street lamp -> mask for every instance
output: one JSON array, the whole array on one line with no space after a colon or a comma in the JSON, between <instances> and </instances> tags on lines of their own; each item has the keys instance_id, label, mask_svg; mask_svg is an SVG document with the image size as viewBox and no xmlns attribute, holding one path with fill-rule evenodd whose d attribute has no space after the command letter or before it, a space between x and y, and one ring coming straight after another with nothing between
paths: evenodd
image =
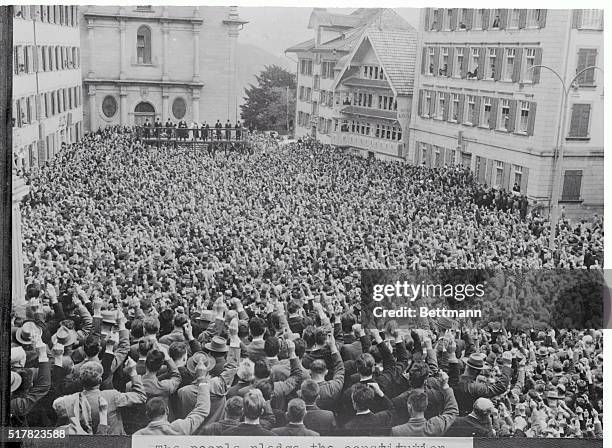
<instances>
[{"instance_id":1,"label":"street lamp","mask_svg":"<svg viewBox=\"0 0 612 448\"><path fill-rule=\"evenodd\" d=\"M565 130L569 95L572 89L577 90L579 86L575 84L577 78L589 70L593 70L597 69L604 73L602 69L596 66L590 66L581 70L567 83L556 70L546 65L539 65L530 66L525 72L538 68L543 68L548 70L554 74L561 82L563 89L561 112L558 122L555 151L553 161L553 179L551 195L549 202L549 216L551 223L551 228L549 238L549 249L553 254L559 215L558 211L560 191L561 173L563 166ZM522 81L519 85L521 89L525 86Z\"/></svg>"}]
</instances>

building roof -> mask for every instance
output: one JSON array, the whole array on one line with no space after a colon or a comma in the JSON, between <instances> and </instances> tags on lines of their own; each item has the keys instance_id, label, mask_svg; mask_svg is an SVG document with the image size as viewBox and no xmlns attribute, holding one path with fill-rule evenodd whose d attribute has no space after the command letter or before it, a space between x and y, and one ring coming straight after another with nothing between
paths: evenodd
<instances>
[{"instance_id":1,"label":"building roof","mask_svg":"<svg viewBox=\"0 0 612 448\"><path fill-rule=\"evenodd\" d=\"M360 37L359 41L354 45L348 61L343 68L345 72L358 50L367 38L377 57L387 76L389 83L395 94L402 95L412 94L414 83L414 75L416 59L417 31L394 11L390 9L384 9L369 21ZM341 80L343 75L348 75L348 73L341 73L334 86Z\"/></svg>"},{"instance_id":2,"label":"building roof","mask_svg":"<svg viewBox=\"0 0 612 448\"><path fill-rule=\"evenodd\" d=\"M305 52L309 51L313 49L315 45L315 40L316 39L312 38L297 44L285 50L286 53L290 53Z\"/></svg>"},{"instance_id":3,"label":"building roof","mask_svg":"<svg viewBox=\"0 0 612 448\"><path fill-rule=\"evenodd\" d=\"M414 86L414 82L417 46L416 31L392 30L375 30L369 29L365 36L370 40L391 85L399 95L407 95L412 94Z\"/></svg>"},{"instance_id":4,"label":"building roof","mask_svg":"<svg viewBox=\"0 0 612 448\"><path fill-rule=\"evenodd\" d=\"M357 106L347 106L340 110L341 113L348 115L353 115L383 119L390 120L397 120L397 111L393 110L389 110L377 109L370 108Z\"/></svg>"},{"instance_id":5,"label":"building roof","mask_svg":"<svg viewBox=\"0 0 612 448\"><path fill-rule=\"evenodd\" d=\"M361 8L354 11L348 15L328 12L326 8L314 8L311 14L308 26L309 30L317 26L322 26L336 28L354 28L364 24L374 14L380 10L377 8Z\"/></svg>"}]
</instances>

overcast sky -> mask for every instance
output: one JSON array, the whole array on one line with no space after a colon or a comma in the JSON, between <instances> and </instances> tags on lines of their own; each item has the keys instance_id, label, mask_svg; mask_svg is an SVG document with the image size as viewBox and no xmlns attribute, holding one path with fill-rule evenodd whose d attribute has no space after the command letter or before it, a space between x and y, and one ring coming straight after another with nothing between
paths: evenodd
<instances>
[{"instance_id":1,"label":"overcast sky","mask_svg":"<svg viewBox=\"0 0 612 448\"><path fill-rule=\"evenodd\" d=\"M308 21L313 7L302 8L298 7L239 7L240 16L249 22L241 33L239 38L241 42L258 46L274 54L282 57L285 49L295 44L313 37L313 31L307 29ZM419 8L395 8L396 12L416 28L419 18ZM354 9L328 8L330 12L350 13ZM296 55L289 55L292 59Z\"/></svg>"}]
</instances>

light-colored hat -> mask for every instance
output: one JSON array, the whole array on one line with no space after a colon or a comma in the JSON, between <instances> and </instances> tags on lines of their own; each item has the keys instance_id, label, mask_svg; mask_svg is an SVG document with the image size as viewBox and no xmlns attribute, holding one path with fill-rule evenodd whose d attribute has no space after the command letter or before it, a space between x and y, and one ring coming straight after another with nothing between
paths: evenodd
<instances>
[{"instance_id":1,"label":"light-colored hat","mask_svg":"<svg viewBox=\"0 0 612 448\"><path fill-rule=\"evenodd\" d=\"M11 347L11 368L24 368L26 361L26 353L22 346L16 347Z\"/></svg>"}]
</instances>

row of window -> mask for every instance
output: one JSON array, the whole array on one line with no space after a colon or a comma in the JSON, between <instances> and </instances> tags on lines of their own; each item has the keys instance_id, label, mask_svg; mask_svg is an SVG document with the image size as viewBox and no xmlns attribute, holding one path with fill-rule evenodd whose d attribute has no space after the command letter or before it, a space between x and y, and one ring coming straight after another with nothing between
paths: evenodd
<instances>
[{"instance_id":1,"label":"row of window","mask_svg":"<svg viewBox=\"0 0 612 448\"><path fill-rule=\"evenodd\" d=\"M539 82L540 68L531 68L542 63L542 49L538 47L488 47L484 46L472 47L443 46L428 46L423 48L421 74L437 77L450 77L468 79L481 79L511 82Z\"/></svg>"},{"instance_id":2,"label":"row of window","mask_svg":"<svg viewBox=\"0 0 612 448\"><path fill-rule=\"evenodd\" d=\"M572 27L576 29L599 30L603 30L603 10L599 9L574 9L573 12L572 23Z\"/></svg>"},{"instance_id":3,"label":"row of window","mask_svg":"<svg viewBox=\"0 0 612 448\"><path fill-rule=\"evenodd\" d=\"M333 91L321 90L320 93L320 104L325 107L333 107L334 101L334 95Z\"/></svg>"},{"instance_id":4,"label":"row of window","mask_svg":"<svg viewBox=\"0 0 612 448\"><path fill-rule=\"evenodd\" d=\"M416 154L417 158L416 163L431 167L442 167L446 165L451 165L455 164L455 149L447 148L440 146L430 144L425 142L417 141L415 146L420 149Z\"/></svg>"},{"instance_id":5,"label":"row of window","mask_svg":"<svg viewBox=\"0 0 612 448\"><path fill-rule=\"evenodd\" d=\"M331 132L332 128L332 120L330 119L326 119L323 117L319 117L317 132L324 134L328 134Z\"/></svg>"},{"instance_id":6,"label":"row of window","mask_svg":"<svg viewBox=\"0 0 612 448\"><path fill-rule=\"evenodd\" d=\"M39 95L31 95L13 100L13 117L15 121L14 126L19 127L33 123L42 119L49 118L61 113L82 106L82 91L81 86L73 86L39 94Z\"/></svg>"},{"instance_id":7,"label":"row of window","mask_svg":"<svg viewBox=\"0 0 612 448\"><path fill-rule=\"evenodd\" d=\"M301 75L312 76L313 72L313 61L309 59L300 59L300 73Z\"/></svg>"},{"instance_id":8,"label":"row of window","mask_svg":"<svg viewBox=\"0 0 612 448\"><path fill-rule=\"evenodd\" d=\"M46 23L75 27L79 25L78 18L78 6L50 5L14 5L14 16L17 18L36 20Z\"/></svg>"},{"instance_id":9,"label":"row of window","mask_svg":"<svg viewBox=\"0 0 612 448\"><path fill-rule=\"evenodd\" d=\"M340 124L340 132L347 132L389 140L397 141L401 141L402 137L402 131L400 126L385 125L379 123L374 126L370 122L358 120L342 120ZM336 119L334 131L338 131L338 124Z\"/></svg>"},{"instance_id":10,"label":"row of window","mask_svg":"<svg viewBox=\"0 0 612 448\"><path fill-rule=\"evenodd\" d=\"M534 129L536 106L535 102L506 99L446 92L439 92L428 90L420 90L419 95L419 116L474 126L478 126L508 132L513 132L526 135L533 135Z\"/></svg>"},{"instance_id":11,"label":"row of window","mask_svg":"<svg viewBox=\"0 0 612 448\"><path fill-rule=\"evenodd\" d=\"M300 86L298 92L298 96L299 100L306 101L311 101L312 99L312 88L303 86Z\"/></svg>"},{"instance_id":12,"label":"row of window","mask_svg":"<svg viewBox=\"0 0 612 448\"><path fill-rule=\"evenodd\" d=\"M366 79L385 80L387 79L382 67L369 65L364 65L361 74L362 78Z\"/></svg>"},{"instance_id":13,"label":"row of window","mask_svg":"<svg viewBox=\"0 0 612 448\"><path fill-rule=\"evenodd\" d=\"M529 28L544 28L546 24L546 9L473 9L463 8L437 9L427 8L425 14L425 31L488 30L520 29Z\"/></svg>"},{"instance_id":14,"label":"row of window","mask_svg":"<svg viewBox=\"0 0 612 448\"><path fill-rule=\"evenodd\" d=\"M321 76L325 79L333 79L334 77L335 61L323 61L321 64Z\"/></svg>"},{"instance_id":15,"label":"row of window","mask_svg":"<svg viewBox=\"0 0 612 448\"><path fill-rule=\"evenodd\" d=\"M397 101L393 96L383 95L378 95L367 92L355 91L353 92L346 92L343 101L343 105L350 105L377 109L382 110L397 110Z\"/></svg>"},{"instance_id":16,"label":"row of window","mask_svg":"<svg viewBox=\"0 0 612 448\"><path fill-rule=\"evenodd\" d=\"M71 46L59 46L55 45L51 46L17 45L14 48L14 74L19 75L19 74L34 73L44 71L51 71L71 69L75 69L80 67L80 48Z\"/></svg>"},{"instance_id":17,"label":"row of window","mask_svg":"<svg viewBox=\"0 0 612 448\"><path fill-rule=\"evenodd\" d=\"M310 124L311 118L310 114L300 111L298 111L298 125L302 127L310 127Z\"/></svg>"},{"instance_id":18,"label":"row of window","mask_svg":"<svg viewBox=\"0 0 612 448\"><path fill-rule=\"evenodd\" d=\"M525 135L533 135L535 120L536 106L535 102L455 93L420 90L419 95L419 116L426 118L432 118L472 126L476 126L508 132L512 132ZM566 138L572 140L589 140L590 133L591 104L576 103L571 106L570 122Z\"/></svg>"}]
</instances>

